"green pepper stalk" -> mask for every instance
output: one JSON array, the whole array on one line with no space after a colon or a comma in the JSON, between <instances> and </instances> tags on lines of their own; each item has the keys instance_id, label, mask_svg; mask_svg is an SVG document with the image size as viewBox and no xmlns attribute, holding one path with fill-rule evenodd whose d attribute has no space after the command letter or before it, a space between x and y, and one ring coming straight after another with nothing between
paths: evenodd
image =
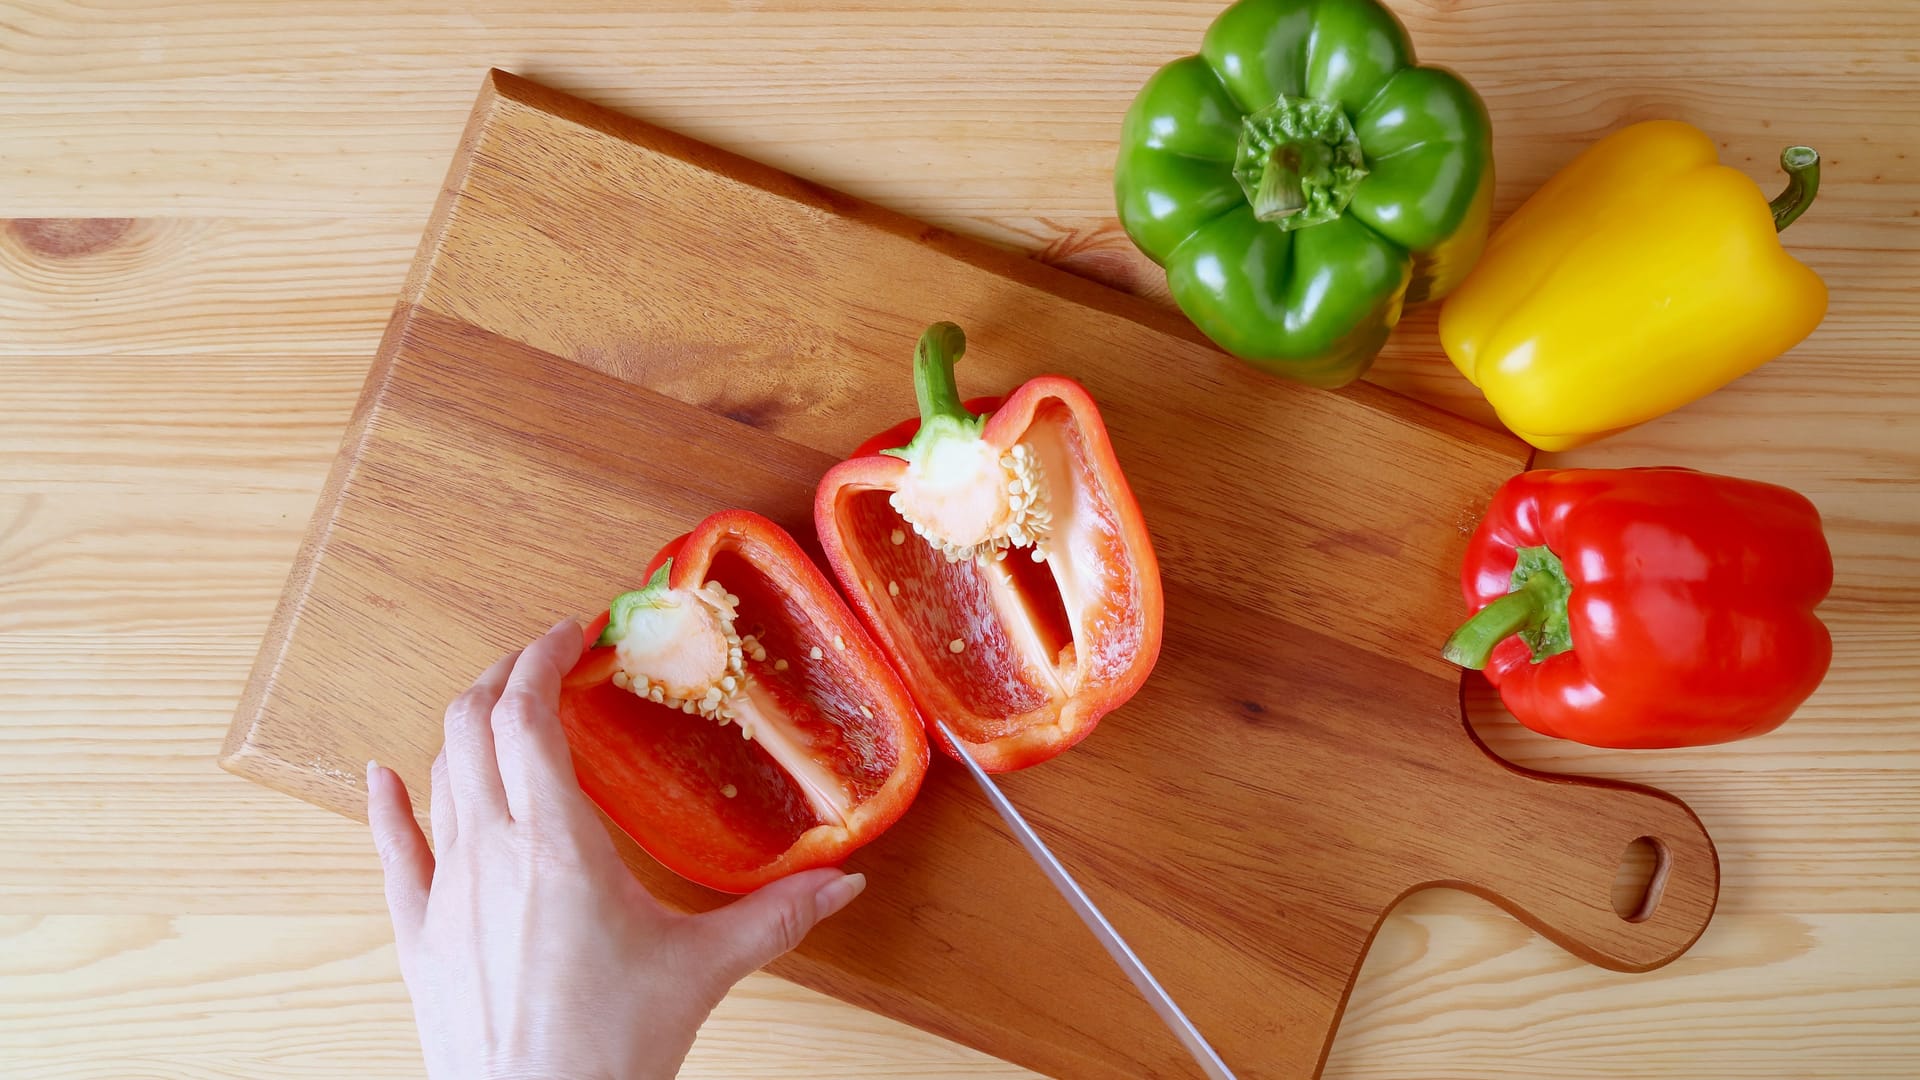
<instances>
[{"instance_id":1,"label":"green pepper stalk","mask_svg":"<svg viewBox=\"0 0 1920 1080\"><path fill-rule=\"evenodd\" d=\"M1340 216L1345 211L1359 182L1368 175L1360 143L1346 114L1333 102L1282 96L1277 103L1244 118L1233 173L1259 220L1287 230L1322 224Z\"/></svg>"}]
</instances>

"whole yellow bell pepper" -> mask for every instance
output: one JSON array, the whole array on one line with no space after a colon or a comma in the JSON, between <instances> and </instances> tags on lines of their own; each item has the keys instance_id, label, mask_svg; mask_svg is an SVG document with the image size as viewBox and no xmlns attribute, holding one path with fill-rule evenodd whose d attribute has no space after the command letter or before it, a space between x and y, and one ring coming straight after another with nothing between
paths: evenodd
<instances>
[{"instance_id":1,"label":"whole yellow bell pepper","mask_svg":"<svg viewBox=\"0 0 1920 1080\"><path fill-rule=\"evenodd\" d=\"M1819 276L1786 253L1776 235L1810 205L1818 186L1818 155L1808 147L1789 147L1781 156L1790 186L1770 204L1752 179L1718 162L1714 143L1696 128L1676 121L1651 121L1624 128L1594 144L1540 188L1492 236L1477 266L1444 304L1438 327L1443 347L1455 366L1477 386L1512 432L1543 450L1565 450L1645 422L1704 396L1796 345L1821 322L1828 294Z\"/></svg>"}]
</instances>

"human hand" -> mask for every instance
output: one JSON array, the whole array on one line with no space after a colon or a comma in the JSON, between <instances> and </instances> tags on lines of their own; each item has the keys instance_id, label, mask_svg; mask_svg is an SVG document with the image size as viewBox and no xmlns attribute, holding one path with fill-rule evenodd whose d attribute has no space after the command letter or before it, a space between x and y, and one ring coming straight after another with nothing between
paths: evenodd
<instances>
[{"instance_id":1,"label":"human hand","mask_svg":"<svg viewBox=\"0 0 1920 1080\"><path fill-rule=\"evenodd\" d=\"M595 808L579 787L556 708L561 680L583 650L581 628L565 620L528 648L494 663L445 713L445 744L431 774L432 850L415 821L404 785L393 771L368 762L368 809L404 978L412 998L429 1074L435 1080L649 1080L674 1076L703 1020L735 982L797 945L814 924L844 907L864 888L864 877L826 868L795 874L709 914L685 915L665 909L642 888L622 862Z\"/></svg>"}]
</instances>

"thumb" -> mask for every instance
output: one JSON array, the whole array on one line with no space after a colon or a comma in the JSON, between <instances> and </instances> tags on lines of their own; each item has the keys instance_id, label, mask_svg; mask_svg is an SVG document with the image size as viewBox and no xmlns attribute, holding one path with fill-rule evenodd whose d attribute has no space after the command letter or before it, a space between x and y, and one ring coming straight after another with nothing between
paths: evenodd
<instances>
[{"instance_id":1,"label":"thumb","mask_svg":"<svg viewBox=\"0 0 1920 1080\"><path fill-rule=\"evenodd\" d=\"M775 881L727 906L696 917L693 924L701 955L708 957L727 987L798 946L816 924L844 908L866 887L864 874L846 874L830 868L803 872Z\"/></svg>"}]
</instances>

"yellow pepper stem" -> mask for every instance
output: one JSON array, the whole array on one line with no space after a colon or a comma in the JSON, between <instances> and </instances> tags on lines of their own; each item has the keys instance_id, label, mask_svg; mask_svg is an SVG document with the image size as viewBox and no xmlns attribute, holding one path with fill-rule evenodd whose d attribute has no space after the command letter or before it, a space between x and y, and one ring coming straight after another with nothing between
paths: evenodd
<instances>
[{"instance_id":1,"label":"yellow pepper stem","mask_svg":"<svg viewBox=\"0 0 1920 1080\"><path fill-rule=\"evenodd\" d=\"M1788 175L1788 186L1769 203L1776 230L1781 231L1791 224L1811 205L1818 191L1820 178L1820 159L1817 151L1808 146L1798 145L1785 148L1781 156L1781 167Z\"/></svg>"}]
</instances>

